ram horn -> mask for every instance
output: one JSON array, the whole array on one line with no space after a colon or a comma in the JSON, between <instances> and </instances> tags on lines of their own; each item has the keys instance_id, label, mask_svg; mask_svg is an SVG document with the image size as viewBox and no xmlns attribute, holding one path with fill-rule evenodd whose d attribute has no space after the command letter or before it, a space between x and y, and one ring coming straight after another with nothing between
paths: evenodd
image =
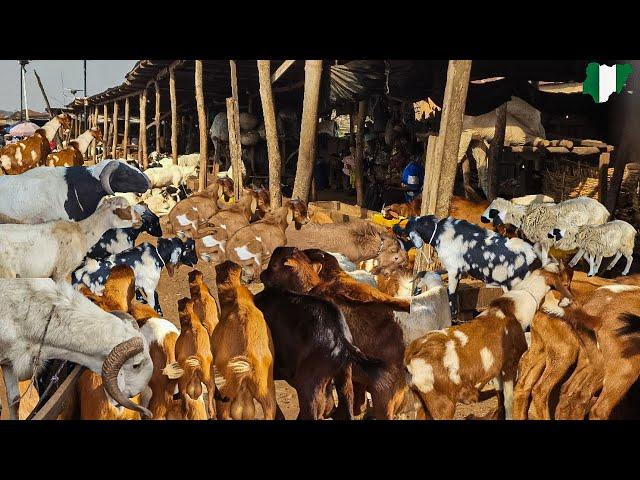
<instances>
[{"instance_id":1,"label":"ram horn","mask_svg":"<svg viewBox=\"0 0 640 480\"><path fill-rule=\"evenodd\" d=\"M113 160L108 163L102 170L99 177L102 187L109 195L113 195L114 193L110 185L110 177L113 172L118 168L119 164L118 160Z\"/></svg>"},{"instance_id":2,"label":"ram horn","mask_svg":"<svg viewBox=\"0 0 640 480\"><path fill-rule=\"evenodd\" d=\"M133 402L120 390L117 380L118 374L123 364L129 359L142 352L144 348L143 342L140 337L134 337L115 346L110 352L105 359L102 368L102 378L104 389L117 403L130 410L137 411L150 418L152 417L151 411Z\"/></svg>"}]
</instances>

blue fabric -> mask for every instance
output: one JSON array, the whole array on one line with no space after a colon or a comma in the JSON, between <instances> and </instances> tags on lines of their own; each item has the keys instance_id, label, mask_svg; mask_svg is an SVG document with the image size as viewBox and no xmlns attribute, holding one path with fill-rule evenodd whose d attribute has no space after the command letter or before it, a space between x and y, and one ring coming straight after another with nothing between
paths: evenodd
<instances>
[{"instance_id":1,"label":"blue fabric","mask_svg":"<svg viewBox=\"0 0 640 480\"><path fill-rule=\"evenodd\" d=\"M412 160L405 168L402 175L402 183L407 186L408 189L412 191L418 191L421 189L424 179L424 170L422 166L418 163ZM411 182L410 177L417 177L417 182Z\"/></svg>"}]
</instances>

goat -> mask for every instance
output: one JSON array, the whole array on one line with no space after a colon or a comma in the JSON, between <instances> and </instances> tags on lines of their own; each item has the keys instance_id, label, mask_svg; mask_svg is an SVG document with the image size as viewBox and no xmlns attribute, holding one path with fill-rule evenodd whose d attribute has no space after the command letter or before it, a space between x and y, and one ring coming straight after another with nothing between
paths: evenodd
<instances>
[{"instance_id":1,"label":"goat","mask_svg":"<svg viewBox=\"0 0 640 480\"><path fill-rule=\"evenodd\" d=\"M172 232L177 235L187 234L193 237L197 232L200 225L205 223L215 214L220 210L216 202L218 198L222 198L223 192L220 188L220 182L215 182L210 185L203 191L195 194L176 204L169 213L169 220Z\"/></svg>"},{"instance_id":2,"label":"goat","mask_svg":"<svg viewBox=\"0 0 640 480\"><path fill-rule=\"evenodd\" d=\"M54 138L57 132L62 128L63 132L69 128L72 120L68 114L64 113L54 117L41 128L35 131L33 135L23 140L5 146L0 149L0 172L5 175L17 175L23 173L40 165L51 151L50 143Z\"/></svg>"},{"instance_id":3,"label":"goat","mask_svg":"<svg viewBox=\"0 0 640 480\"><path fill-rule=\"evenodd\" d=\"M453 419L457 400L469 403L477 401L482 387L494 378L498 380L498 395L501 401L497 413L510 419L513 395L513 388L520 358L527 348L524 330L531 322L545 295L552 287L570 295L564 284L566 280L560 266L551 264L543 269L536 270L513 289L491 303L488 309L473 320L464 324L430 332L410 344L405 351L404 363L410 375L410 386L421 402L425 415L435 419Z\"/></svg>"},{"instance_id":4,"label":"goat","mask_svg":"<svg viewBox=\"0 0 640 480\"><path fill-rule=\"evenodd\" d=\"M105 160L91 167L38 167L19 175L10 175L0 176L0 214L17 220L23 223L39 223L58 220L82 220L94 213L101 199L107 195L112 195L116 192L144 192L150 188L149 179L137 169L117 160Z\"/></svg>"},{"instance_id":5,"label":"goat","mask_svg":"<svg viewBox=\"0 0 640 480\"><path fill-rule=\"evenodd\" d=\"M257 400L263 410L265 419L274 420L276 412L275 386L273 378L273 370L274 348L270 332L262 313L255 305L250 291L240 283L241 267L230 260L216 266L216 280L221 311L220 321L213 333L212 345L218 388L223 396L229 398L228 402L217 404L216 408L219 419L252 419L254 414L253 397Z\"/></svg>"},{"instance_id":6,"label":"goat","mask_svg":"<svg viewBox=\"0 0 640 480\"><path fill-rule=\"evenodd\" d=\"M0 307L0 316L3 320L3 327L0 331L0 356L10 407L11 418L17 418L16 402L19 396L18 381L28 379L34 372L34 355L40 362L52 359L68 360L80 364L101 375L105 390L113 400L125 407L149 416L148 410L132 402L129 398L138 394L145 388L151 376L152 366L147 343L132 320L123 319L104 311L77 292L68 284L54 282L50 279L0 279L0 287L3 293L3 301Z\"/></svg>"},{"instance_id":7,"label":"goat","mask_svg":"<svg viewBox=\"0 0 640 480\"><path fill-rule=\"evenodd\" d=\"M92 292L100 295L111 270L116 265L128 265L134 270L135 274L136 287L142 291L149 305L162 315L161 309L158 301L156 288L159 280L162 268L166 267L170 278L174 273L174 269L181 265L194 266L198 261L195 251L195 244L192 238L183 243L179 238L164 239L159 237L157 247L145 242L133 248L99 260L87 258L80 267L73 272L72 282L75 287L83 282Z\"/></svg>"},{"instance_id":8,"label":"goat","mask_svg":"<svg viewBox=\"0 0 640 480\"><path fill-rule=\"evenodd\" d=\"M84 155L92 141L102 142L102 130L98 127L92 127L86 131L73 141L72 139L65 148L59 151L50 153L46 158L46 165L53 167L60 167L83 166L84 162Z\"/></svg>"},{"instance_id":9,"label":"goat","mask_svg":"<svg viewBox=\"0 0 640 480\"><path fill-rule=\"evenodd\" d=\"M172 185L176 187L185 183L187 178L195 174L196 166L183 167L169 163L170 164L157 168L147 168L144 172L150 180L152 187L160 188Z\"/></svg>"},{"instance_id":10,"label":"goat","mask_svg":"<svg viewBox=\"0 0 640 480\"><path fill-rule=\"evenodd\" d=\"M293 223L298 230L308 222L307 210L305 202L297 200L290 200L283 206L266 214L263 219L240 229L227 241L227 255L228 259L242 266L244 274L254 279L258 279L260 273L266 266L273 251L279 246L286 245L287 239L285 232L289 224Z\"/></svg>"},{"instance_id":11,"label":"goat","mask_svg":"<svg viewBox=\"0 0 640 480\"><path fill-rule=\"evenodd\" d=\"M11 225L11 224L0 225L0 276L4 278L26 277L33 278L43 278L50 277L57 281L66 280L68 275L79 266L87 252L101 237L110 228L129 228L139 224L139 216L124 198L114 197L103 200L96 212L86 219L75 222L63 220L36 225L24 224Z\"/></svg>"},{"instance_id":12,"label":"goat","mask_svg":"<svg viewBox=\"0 0 640 480\"><path fill-rule=\"evenodd\" d=\"M133 206L133 209L139 214L142 224L138 227L123 228L111 229L105 232L100 239L87 253L86 257L97 259L101 259L111 255L116 254L134 247L136 240L141 232L146 232L153 236L158 237L162 237L162 232L158 216L153 213L145 203L140 203Z\"/></svg>"}]
</instances>

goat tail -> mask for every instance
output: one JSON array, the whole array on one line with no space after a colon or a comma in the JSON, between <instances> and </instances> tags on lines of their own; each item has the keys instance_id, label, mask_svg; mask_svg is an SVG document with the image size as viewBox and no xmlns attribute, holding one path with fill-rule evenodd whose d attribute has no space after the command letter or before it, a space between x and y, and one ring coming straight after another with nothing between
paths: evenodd
<instances>
[{"instance_id":1,"label":"goat tail","mask_svg":"<svg viewBox=\"0 0 640 480\"><path fill-rule=\"evenodd\" d=\"M391 377L389 373L386 369L387 365L383 360L365 355L361 350L350 342L345 342L348 358L348 360L352 365L357 370L368 379L370 383L378 389L383 389L391 386Z\"/></svg>"},{"instance_id":2,"label":"goat tail","mask_svg":"<svg viewBox=\"0 0 640 480\"><path fill-rule=\"evenodd\" d=\"M223 389L228 392L235 392L241 386L243 382L253 371L253 366L249 358L243 355L239 355L231 358L227 363L224 374L214 367L214 382L218 390L222 391Z\"/></svg>"},{"instance_id":3,"label":"goat tail","mask_svg":"<svg viewBox=\"0 0 640 480\"><path fill-rule=\"evenodd\" d=\"M558 318L564 321L574 328L582 328L591 331L596 331L600 328L602 321L600 317L590 315L579 305L574 302L566 307L544 305L543 310L552 317Z\"/></svg>"},{"instance_id":4,"label":"goat tail","mask_svg":"<svg viewBox=\"0 0 640 480\"><path fill-rule=\"evenodd\" d=\"M174 362L168 364L163 368L162 373L170 379L175 379L179 378L184 374L184 370L180 366L178 362Z\"/></svg>"}]
</instances>

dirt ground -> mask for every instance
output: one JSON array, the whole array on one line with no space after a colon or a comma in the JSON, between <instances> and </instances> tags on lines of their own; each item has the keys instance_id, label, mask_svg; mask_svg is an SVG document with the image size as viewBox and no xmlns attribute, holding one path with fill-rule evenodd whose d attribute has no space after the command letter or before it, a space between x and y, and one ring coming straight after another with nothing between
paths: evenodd
<instances>
[{"instance_id":1,"label":"dirt ground","mask_svg":"<svg viewBox=\"0 0 640 480\"><path fill-rule=\"evenodd\" d=\"M157 290L164 316L179 327L177 304L178 300L185 296L189 297L188 273L191 269L183 265L174 274L172 278L167 274L167 269L163 269ZM299 412L297 393L287 382L276 380L276 396L277 402L287 420L295 419ZM462 419L471 414L479 416L485 415L497 406L497 398L493 397L473 405L465 405L459 404L455 415L455 419ZM206 282L213 294L217 295L215 280L215 268L213 264L204 262L200 260L195 268L202 272ZM139 238L138 242L149 242L155 244L155 238L143 233ZM259 292L262 288L261 283L248 286L254 294ZM407 418L415 418L415 409L407 408ZM255 401L257 418L262 418L262 411L259 405ZM164 232L165 230L164 222L161 222ZM485 391L491 388L487 387Z\"/></svg>"}]
</instances>

